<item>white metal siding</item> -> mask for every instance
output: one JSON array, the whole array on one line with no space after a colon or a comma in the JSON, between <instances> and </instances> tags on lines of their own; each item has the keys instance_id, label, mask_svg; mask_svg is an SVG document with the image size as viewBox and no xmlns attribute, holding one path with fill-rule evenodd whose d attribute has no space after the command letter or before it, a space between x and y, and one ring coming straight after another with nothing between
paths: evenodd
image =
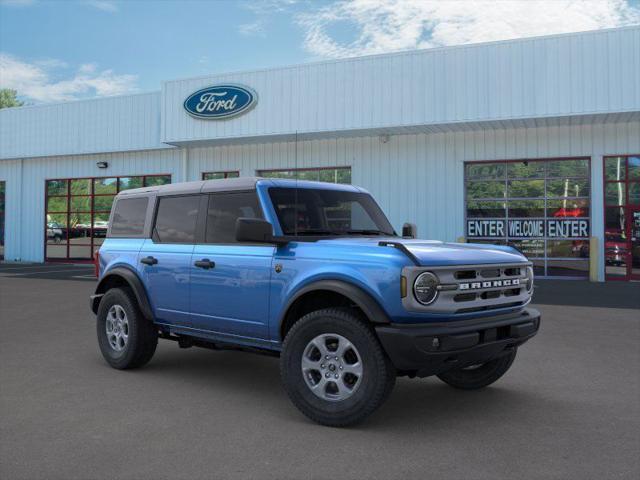
<instances>
[{"instance_id":1,"label":"white metal siding","mask_svg":"<svg viewBox=\"0 0 640 480\"><path fill-rule=\"evenodd\" d=\"M7 189L6 198L6 233L5 256L6 260L16 260L40 262L44 260L45 181L49 179L152 174L158 173L171 174L174 182L184 181L180 160L182 154L176 149L167 150L145 151L129 153L121 153L28 159L20 161L0 161L0 180L6 180ZM99 161L105 161L109 163L108 169L98 169L95 163Z\"/></svg>"},{"instance_id":2,"label":"white metal siding","mask_svg":"<svg viewBox=\"0 0 640 480\"><path fill-rule=\"evenodd\" d=\"M160 142L160 92L146 94L116 97L0 110L0 158L12 158L126 151L163 148L168 147Z\"/></svg>"},{"instance_id":3,"label":"white metal siding","mask_svg":"<svg viewBox=\"0 0 640 480\"><path fill-rule=\"evenodd\" d=\"M372 191L398 231L404 221L416 222L421 237L453 241L464 234L463 161L576 156L590 156L592 160L592 234L603 238L602 197L602 155L640 153L640 122L484 130L391 136L388 143L382 143L378 137L344 138L300 141L296 147L295 142L283 142L97 155L27 159L20 161L0 161L0 180L7 180L6 214L6 259L43 261L44 183L46 179L73 177L168 173L173 175L173 181L198 180L204 171L239 170L243 176L253 175L260 169L333 166L351 166L353 183ZM108 170L99 170L95 164L98 160L110 162ZM602 264L599 278L604 278Z\"/></svg>"},{"instance_id":4,"label":"white metal siding","mask_svg":"<svg viewBox=\"0 0 640 480\"><path fill-rule=\"evenodd\" d=\"M549 118L602 113L640 111L640 26L620 29L583 33L365 57L267 70L218 75L166 82L163 86L162 103L162 141L175 143L248 137L330 132L356 130L538 118ZM259 100L255 108L245 115L223 121L210 121L192 118L183 109L183 100L200 87L223 82L247 84L258 92Z\"/></svg>"}]
</instances>

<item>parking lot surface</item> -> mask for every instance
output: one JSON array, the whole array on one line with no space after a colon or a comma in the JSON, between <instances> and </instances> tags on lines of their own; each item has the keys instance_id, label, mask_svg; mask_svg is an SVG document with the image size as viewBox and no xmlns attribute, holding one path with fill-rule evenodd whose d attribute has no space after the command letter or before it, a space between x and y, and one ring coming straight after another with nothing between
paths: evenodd
<instances>
[{"instance_id":1,"label":"parking lot surface","mask_svg":"<svg viewBox=\"0 0 640 480\"><path fill-rule=\"evenodd\" d=\"M400 379L389 401L363 425L347 429L324 428L307 420L290 403L280 383L277 359L247 353L219 352L194 348L181 351L175 343L162 341L148 367L133 371L117 371L108 367L100 355L95 338L95 322L87 303L95 283L89 266L0 264L0 479L158 479L241 478L278 479L427 479L635 479L640 477L640 284L538 281L534 302L544 315L540 334L520 350L513 368L497 384L478 392L458 392L433 378L418 380Z\"/></svg>"}]
</instances>

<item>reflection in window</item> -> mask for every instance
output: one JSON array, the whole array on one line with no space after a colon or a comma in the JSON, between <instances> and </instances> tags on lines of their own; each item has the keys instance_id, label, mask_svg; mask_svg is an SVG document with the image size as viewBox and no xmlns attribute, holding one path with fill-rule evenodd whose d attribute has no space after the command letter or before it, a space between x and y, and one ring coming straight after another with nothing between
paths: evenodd
<instances>
[{"instance_id":1,"label":"reflection in window","mask_svg":"<svg viewBox=\"0 0 640 480\"><path fill-rule=\"evenodd\" d=\"M467 205L467 216L470 218L503 218L506 216L505 201L469 201Z\"/></svg>"},{"instance_id":2,"label":"reflection in window","mask_svg":"<svg viewBox=\"0 0 640 480\"><path fill-rule=\"evenodd\" d=\"M549 224L575 225L575 221L588 227L590 215L590 159L577 158L573 159L530 160L501 162L471 163L465 165L466 219L486 218L488 222L499 219L506 225L504 238L467 238L468 242L506 243L517 248L533 261L535 272L540 275L576 276L585 277L588 273L583 264L588 265L589 251L587 238L559 237L579 232L582 236L585 229L548 229Z\"/></svg>"},{"instance_id":3,"label":"reflection in window","mask_svg":"<svg viewBox=\"0 0 640 480\"><path fill-rule=\"evenodd\" d=\"M628 198L629 204L638 205L640 205L640 182L637 182L633 183L629 183L629 189Z\"/></svg>"},{"instance_id":4,"label":"reflection in window","mask_svg":"<svg viewBox=\"0 0 640 480\"><path fill-rule=\"evenodd\" d=\"M202 172L202 179L205 180L225 179L230 178L239 178L239 171L219 171L217 172Z\"/></svg>"},{"instance_id":5,"label":"reflection in window","mask_svg":"<svg viewBox=\"0 0 640 480\"><path fill-rule=\"evenodd\" d=\"M588 177L589 175L589 161L586 159L576 159L574 160L562 160L545 162L547 166L547 178Z\"/></svg>"},{"instance_id":6,"label":"reflection in window","mask_svg":"<svg viewBox=\"0 0 640 480\"><path fill-rule=\"evenodd\" d=\"M611 181L618 181L626 179L626 166L625 157L611 157L605 159L604 174L606 180Z\"/></svg>"},{"instance_id":7,"label":"reflection in window","mask_svg":"<svg viewBox=\"0 0 640 480\"><path fill-rule=\"evenodd\" d=\"M497 199L505 197L506 194L505 189L505 181L475 181L473 182L468 182L466 188L467 198L472 199Z\"/></svg>"},{"instance_id":8,"label":"reflection in window","mask_svg":"<svg viewBox=\"0 0 640 480\"><path fill-rule=\"evenodd\" d=\"M171 175L155 175L153 176L148 176L144 177L144 186L160 186L172 183L171 182Z\"/></svg>"},{"instance_id":9,"label":"reflection in window","mask_svg":"<svg viewBox=\"0 0 640 480\"><path fill-rule=\"evenodd\" d=\"M287 170L264 170L258 171L258 176L268 178L279 178L305 180L326 182L330 183L347 184L351 183L351 167L336 167L334 168L291 169Z\"/></svg>"},{"instance_id":10,"label":"reflection in window","mask_svg":"<svg viewBox=\"0 0 640 480\"><path fill-rule=\"evenodd\" d=\"M508 202L508 214L509 218L529 218L544 217L545 213L545 205L544 200L514 200Z\"/></svg>"},{"instance_id":11,"label":"reflection in window","mask_svg":"<svg viewBox=\"0 0 640 480\"><path fill-rule=\"evenodd\" d=\"M517 249L525 255L530 258L535 258L544 257L545 252L544 245L544 240L534 239L536 240L513 240L508 243Z\"/></svg>"},{"instance_id":12,"label":"reflection in window","mask_svg":"<svg viewBox=\"0 0 640 480\"><path fill-rule=\"evenodd\" d=\"M554 180L547 180L547 196L552 197L585 197L590 195L589 188L589 181L586 179L556 179Z\"/></svg>"},{"instance_id":13,"label":"reflection in window","mask_svg":"<svg viewBox=\"0 0 640 480\"><path fill-rule=\"evenodd\" d=\"M614 183L605 183L605 203L608 205L625 205L625 194L626 184L619 182Z\"/></svg>"},{"instance_id":14,"label":"reflection in window","mask_svg":"<svg viewBox=\"0 0 640 480\"><path fill-rule=\"evenodd\" d=\"M144 186L144 177L121 177L119 180L119 191L127 190L131 189L140 188Z\"/></svg>"},{"instance_id":15,"label":"reflection in window","mask_svg":"<svg viewBox=\"0 0 640 480\"><path fill-rule=\"evenodd\" d=\"M629 180L640 180L640 156L633 156L628 158L628 176Z\"/></svg>"},{"instance_id":16,"label":"reflection in window","mask_svg":"<svg viewBox=\"0 0 640 480\"><path fill-rule=\"evenodd\" d=\"M480 180L501 179L505 179L506 163L471 163L466 165L466 178L469 180Z\"/></svg>"},{"instance_id":17,"label":"reflection in window","mask_svg":"<svg viewBox=\"0 0 640 480\"><path fill-rule=\"evenodd\" d=\"M547 256L551 258L569 258L573 257L580 258L589 258L589 244L588 240L549 240L547 243Z\"/></svg>"},{"instance_id":18,"label":"reflection in window","mask_svg":"<svg viewBox=\"0 0 640 480\"><path fill-rule=\"evenodd\" d=\"M566 199L564 200L547 200L547 216L555 218L564 218L589 217L590 215L589 200L585 199Z\"/></svg>"},{"instance_id":19,"label":"reflection in window","mask_svg":"<svg viewBox=\"0 0 640 480\"><path fill-rule=\"evenodd\" d=\"M94 180L94 195L111 194L116 194L118 186L118 178L102 178Z\"/></svg>"},{"instance_id":20,"label":"reflection in window","mask_svg":"<svg viewBox=\"0 0 640 480\"><path fill-rule=\"evenodd\" d=\"M117 192L132 188L170 183L170 175L151 175L149 176L94 178L66 179L54 179L46 181L46 220L45 225L46 259L67 259L90 260L96 247L100 245L106 235L110 210Z\"/></svg>"},{"instance_id":21,"label":"reflection in window","mask_svg":"<svg viewBox=\"0 0 640 480\"><path fill-rule=\"evenodd\" d=\"M619 231L624 232L625 228L625 207L616 207L610 208L610 207L605 209L605 235L611 231Z\"/></svg>"},{"instance_id":22,"label":"reflection in window","mask_svg":"<svg viewBox=\"0 0 640 480\"><path fill-rule=\"evenodd\" d=\"M507 174L510 179L519 178L543 178L545 174L545 162L539 161L525 161L521 162L511 162L507 164Z\"/></svg>"},{"instance_id":23,"label":"reflection in window","mask_svg":"<svg viewBox=\"0 0 640 480\"><path fill-rule=\"evenodd\" d=\"M537 197L544 197L544 180L531 180L515 181L508 181L508 196L516 198L520 197L524 198Z\"/></svg>"}]
</instances>

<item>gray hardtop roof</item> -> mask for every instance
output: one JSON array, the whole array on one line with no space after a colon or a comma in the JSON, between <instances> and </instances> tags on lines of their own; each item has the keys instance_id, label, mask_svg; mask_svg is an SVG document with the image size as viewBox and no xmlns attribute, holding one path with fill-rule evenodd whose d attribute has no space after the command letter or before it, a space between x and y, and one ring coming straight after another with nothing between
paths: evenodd
<instances>
[{"instance_id":1,"label":"gray hardtop roof","mask_svg":"<svg viewBox=\"0 0 640 480\"><path fill-rule=\"evenodd\" d=\"M144 187L120 192L117 196L137 195L147 193L155 193L158 195L174 195L196 193L207 193L221 191L242 191L255 189L256 183L262 178L256 177L241 177L236 178L209 180L186 182L176 183L159 186Z\"/></svg>"},{"instance_id":2,"label":"gray hardtop roof","mask_svg":"<svg viewBox=\"0 0 640 480\"><path fill-rule=\"evenodd\" d=\"M198 181L186 182L156 186L145 187L123 191L118 194L118 198L133 195L138 196L142 194L171 195L206 193L236 191L243 191L255 189L258 182L267 183L274 186L287 187L291 188L297 186L301 188L320 188L336 190L355 191L367 192L365 190L353 186L311 181L298 181L291 179L283 179L255 177L241 177L234 178Z\"/></svg>"}]
</instances>

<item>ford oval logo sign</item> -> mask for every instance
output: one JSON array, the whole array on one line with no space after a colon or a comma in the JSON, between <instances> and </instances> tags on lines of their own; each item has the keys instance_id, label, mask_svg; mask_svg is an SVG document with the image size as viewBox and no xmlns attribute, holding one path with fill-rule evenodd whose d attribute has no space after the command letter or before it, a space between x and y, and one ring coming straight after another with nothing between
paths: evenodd
<instances>
[{"instance_id":1,"label":"ford oval logo sign","mask_svg":"<svg viewBox=\"0 0 640 480\"><path fill-rule=\"evenodd\" d=\"M229 84L211 86L197 91L190 95L184 102L184 108L193 117L205 119L224 119L242 114L251 109L257 103L257 94L251 89L245 86Z\"/></svg>"}]
</instances>

